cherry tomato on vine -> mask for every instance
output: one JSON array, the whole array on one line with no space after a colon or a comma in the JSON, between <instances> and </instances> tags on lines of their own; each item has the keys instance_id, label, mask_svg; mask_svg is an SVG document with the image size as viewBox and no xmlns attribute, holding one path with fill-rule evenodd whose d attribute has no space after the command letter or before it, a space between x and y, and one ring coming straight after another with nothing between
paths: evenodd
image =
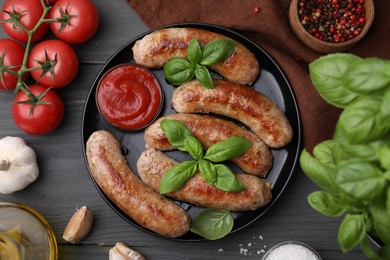
<instances>
[{"instance_id":1,"label":"cherry tomato on vine","mask_svg":"<svg viewBox=\"0 0 390 260\"><path fill-rule=\"evenodd\" d=\"M17 42L13 40L9 39L0 39L0 69L1 73L0 78L0 90L5 90L14 89L16 86L18 78L17 75L12 74L8 72L4 72L5 69L13 70L13 71L17 72L20 68L22 64L25 50L24 47ZM24 76L28 76L27 74Z\"/></svg>"},{"instance_id":2,"label":"cherry tomato on vine","mask_svg":"<svg viewBox=\"0 0 390 260\"><path fill-rule=\"evenodd\" d=\"M22 90L16 96L12 108L13 117L16 124L19 128L27 133L35 135L43 135L51 132L59 126L64 116L64 105L61 98L56 94L54 90L38 85L34 85L29 87L34 96L40 98L40 101L36 103L34 107L29 103L19 103L21 102L31 100Z\"/></svg>"},{"instance_id":3,"label":"cherry tomato on vine","mask_svg":"<svg viewBox=\"0 0 390 260\"><path fill-rule=\"evenodd\" d=\"M7 0L4 4L0 13L0 20L4 20L8 21L1 24L3 28L7 34L16 40L23 42L28 42L28 34L21 29L15 22L18 23L18 22L28 30L32 30L39 21L42 15L44 10L42 4L40 0ZM42 23L41 25L33 35L32 40L34 42L42 38L47 32L50 26L46 23Z\"/></svg>"},{"instance_id":4,"label":"cherry tomato on vine","mask_svg":"<svg viewBox=\"0 0 390 260\"><path fill-rule=\"evenodd\" d=\"M49 17L50 19L57 18L62 18L63 22L58 22L50 23L51 30L56 37L72 44L80 44L85 42L91 38L97 31L99 24L99 15L97 10L93 3L89 0L59 0L53 7L50 12Z\"/></svg>"},{"instance_id":5,"label":"cherry tomato on vine","mask_svg":"<svg viewBox=\"0 0 390 260\"><path fill-rule=\"evenodd\" d=\"M64 87L72 82L76 76L78 71L78 58L76 53L70 45L63 41L55 39L50 40L46 40L39 43L32 48L27 61L27 67L32 68L42 66L42 69L36 70L32 70L30 73L32 76L39 84L47 87L58 88Z\"/></svg>"}]
</instances>

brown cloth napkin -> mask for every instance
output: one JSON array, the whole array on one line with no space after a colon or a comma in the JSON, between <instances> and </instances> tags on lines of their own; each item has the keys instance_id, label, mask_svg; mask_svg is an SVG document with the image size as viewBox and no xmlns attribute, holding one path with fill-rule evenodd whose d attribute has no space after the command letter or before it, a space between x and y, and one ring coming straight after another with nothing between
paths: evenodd
<instances>
[{"instance_id":1,"label":"brown cloth napkin","mask_svg":"<svg viewBox=\"0 0 390 260\"><path fill-rule=\"evenodd\" d=\"M288 16L289 0L194 0L190 1L176 0L126 0L131 7L136 11L144 22L151 28L174 23L187 22L200 22L218 25L237 31L252 40L268 52L284 70L294 90L298 103L302 119L304 138L304 145L310 152L317 143L331 138L339 115L340 110L329 105L321 98L311 82L307 68L307 63L322 55L307 48L295 37L289 25ZM386 10L390 10L390 1L375 0L375 16L373 24L368 33L361 42L349 51L363 57L378 57L390 59L390 19Z\"/></svg>"}]
</instances>

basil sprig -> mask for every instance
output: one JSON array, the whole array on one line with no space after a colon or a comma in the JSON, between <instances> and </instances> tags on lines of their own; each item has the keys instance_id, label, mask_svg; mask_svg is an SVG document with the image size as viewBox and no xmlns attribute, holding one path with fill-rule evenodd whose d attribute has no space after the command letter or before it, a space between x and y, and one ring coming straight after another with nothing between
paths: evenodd
<instances>
[{"instance_id":1,"label":"basil sprig","mask_svg":"<svg viewBox=\"0 0 390 260\"><path fill-rule=\"evenodd\" d=\"M343 217L338 234L338 241L343 252L347 252L359 245L365 254L371 259L390 259L390 127L390 61L377 58L361 58L352 54L331 54L317 59L309 65L312 82L320 94L328 103L343 109L337 123L333 139L322 142L316 145L312 156L307 150L303 150L300 156L300 165L305 174L323 190L314 192L308 196L308 203L316 210L326 216L333 217ZM384 246L377 252L370 247L366 237L367 232L380 239Z\"/></svg>"},{"instance_id":2,"label":"basil sprig","mask_svg":"<svg viewBox=\"0 0 390 260\"><path fill-rule=\"evenodd\" d=\"M201 84L207 88L214 88L214 84L207 66L211 66L228 58L233 52L237 44L237 43L231 40L223 38L212 41L208 43L204 46L203 51L196 38L194 38L188 43L187 54L188 59L184 58L174 58L167 62L163 67L165 78L171 83L175 85L179 85L189 81L195 77Z\"/></svg>"},{"instance_id":3,"label":"basil sprig","mask_svg":"<svg viewBox=\"0 0 390 260\"><path fill-rule=\"evenodd\" d=\"M196 139L184 124L179 121L165 119L160 122L161 128L171 144L181 151L188 152L194 160L186 161L180 163L164 173L160 182L160 193L162 194L175 191L184 185L187 181L193 177L197 169L209 184L228 192L238 192L245 188L242 183L238 180L229 167L219 163L241 155L247 151L252 144L249 140L240 137L234 136L223 141L215 144L208 149L205 154L200 142Z\"/></svg>"},{"instance_id":4,"label":"basil sprig","mask_svg":"<svg viewBox=\"0 0 390 260\"><path fill-rule=\"evenodd\" d=\"M230 212L231 211L226 210L206 209L199 214L192 222L191 227L191 231L209 240L216 240L221 238L227 235L232 229L234 224L234 220Z\"/></svg>"}]
</instances>

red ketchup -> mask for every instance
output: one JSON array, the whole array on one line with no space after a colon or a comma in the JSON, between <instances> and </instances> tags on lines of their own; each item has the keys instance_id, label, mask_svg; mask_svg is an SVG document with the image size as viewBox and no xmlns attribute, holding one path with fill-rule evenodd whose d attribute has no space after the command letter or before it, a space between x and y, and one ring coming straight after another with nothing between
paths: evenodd
<instances>
[{"instance_id":1,"label":"red ketchup","mask_svg":"<svg viewBox=\"0 0 390 260\"><path fill-rule=\"evenodd\" d=\"M111 124L123 130L132 131L142 129L151 123L158 115L161 109L163 102L163 94L158 81L154 75L146 69L140 66L132 64L122 64L114 67L105 73L99 82L96 93L96 99L98 108L101 115Z\"/></svg>"}]
</instances>

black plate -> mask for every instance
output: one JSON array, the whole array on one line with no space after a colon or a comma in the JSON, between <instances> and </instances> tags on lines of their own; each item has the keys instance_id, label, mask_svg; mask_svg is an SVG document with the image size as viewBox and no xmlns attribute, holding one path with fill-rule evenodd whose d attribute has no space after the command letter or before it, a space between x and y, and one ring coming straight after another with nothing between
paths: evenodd
<instances>
[{"instance_id":1,"label":"black plate","mask_svg":"<svg viewBox=\"0 0 390 260\"><path fill-rule=\"evenodd\" d=\"M273 167L265 180L273 183L272 189L273 195L272 201L268 205L254 211L236 212L232 212L235 222L232 232L235 232L247 226L256 220L266 212L280 196L296 166L298 156L300 149L301 131L300 118L296 101L292 90L283 72L270 56L266 52L250 41L236 32L212 25L195 23L182 23L161 27L155 30L168 27L194 27L208 30L225 35L239 42L248 48L256 57L259 61L261 69L260 77L254 82L253 87L275 101L290 121L294 134L293 140L287 147L277 150L273 149L274 162ZM95 91L99 80L106 71L116 65L123 63L134 63L132 49L135 42L154 30L151 30L135 38L124 46L113 55L101 70L97 76L91 88L86 101L82 122L82 133L83 153L88 170L89 170L85 152L85 145L89 137L94 131L103 129L112 132L125 148L129 148L126 157L132 170L137 174L136 163L141 153L145 150L144 131L132 132L123 132L112 127L100 116L95 101ZM155 74L163 88L165 97L165 102L161 115L176 113L170 107L171 96L174 87L166 82L162 70L150 70ZM131 224L148 233L161 237L163 237L142 227L129 217L112 202L97 185L92 176L91 177L99 192L113 210ZM191 217L194 217L203 209L183 203L178 203L189 213ZM189 232L187 234L173 240L180 240L191 241L204 239L193 233ZM170 152L169 155L180 160L180 152Z\"/></svg>"}]
</instances>

